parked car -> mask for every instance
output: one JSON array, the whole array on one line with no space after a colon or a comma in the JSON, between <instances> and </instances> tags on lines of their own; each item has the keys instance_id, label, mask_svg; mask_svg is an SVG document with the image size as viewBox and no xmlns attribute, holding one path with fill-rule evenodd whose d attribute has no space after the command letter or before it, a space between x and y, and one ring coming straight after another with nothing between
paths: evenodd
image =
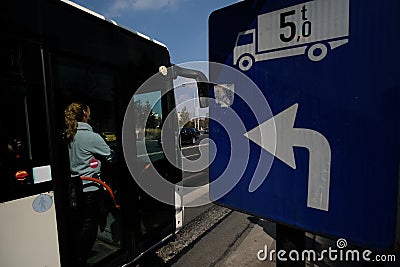
<instances>
[{"instance_id":1,"label":"parked car","mask_svg":"<svg viewBox=\"0 0 400 267\"><path fill-rule=\"evenodd\" d=\"M196 128L187 128L185 127L181 129L180 134L180 140L181 144L189 143L190 144L195 144L198 139L199 139L200 133Z\"/></svg>"}]
</instances>

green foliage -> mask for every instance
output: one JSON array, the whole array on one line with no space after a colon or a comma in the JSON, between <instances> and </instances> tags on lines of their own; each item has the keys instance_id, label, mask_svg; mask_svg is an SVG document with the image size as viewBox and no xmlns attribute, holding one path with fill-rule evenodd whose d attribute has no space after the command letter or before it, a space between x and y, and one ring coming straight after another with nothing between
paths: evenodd
<instances>
[{"instance_id":1,"label":"green foliage","mask_svg":"<svg viewBox=\"0 0 400 267\"><path fill-rule=\"evenodd\" d=\"M183 127L184 126L189 127L185 125L192 123L190 121L189 111L188 113L186 106L184 106L181 111L180 113L179 120L179 127Z\"/></svg>"}]
</instances>

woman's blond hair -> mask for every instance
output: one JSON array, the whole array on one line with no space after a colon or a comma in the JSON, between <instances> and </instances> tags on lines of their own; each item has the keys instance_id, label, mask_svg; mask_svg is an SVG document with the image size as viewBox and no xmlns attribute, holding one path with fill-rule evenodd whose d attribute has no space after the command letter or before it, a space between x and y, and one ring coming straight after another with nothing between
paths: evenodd
<instances>
[{"instance_id":1,"label":"woman's blond hair","mask_svg":"<svg viewBox=\"0 0 400 267\"><path fill-rule=\"evenodd\" d=\"M82 103L74 102L67 107L64 112L65 117L66 135L66 139L71 142L74 138L77 131L78 121L82 121L83 115L84 117L84 112L88 112L88 106Z\"/></svg>"}]
</instances>

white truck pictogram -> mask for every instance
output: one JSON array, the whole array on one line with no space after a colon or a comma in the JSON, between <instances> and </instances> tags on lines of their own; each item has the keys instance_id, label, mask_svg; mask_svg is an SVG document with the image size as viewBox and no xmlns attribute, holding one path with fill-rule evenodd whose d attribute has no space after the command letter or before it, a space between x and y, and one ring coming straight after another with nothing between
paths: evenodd
<instances>
[{"instance_id":1,"label":"white truck pictogram","mask_svg":"<svg viewBox=\"0 0 400 267\"><path fill-rule=\"evenodd\" d=\"M242 71L246 71L250 69L254 62L293 56L307 53L310 60L315 61L320 61L326 57L329 48L334 49L348 43L349 31L349 0L315 0L279 10L259 15L257 19L257 29L251 29L238 33L233 53L233 64L238 65Z\"/></svg>"}]
</instances>

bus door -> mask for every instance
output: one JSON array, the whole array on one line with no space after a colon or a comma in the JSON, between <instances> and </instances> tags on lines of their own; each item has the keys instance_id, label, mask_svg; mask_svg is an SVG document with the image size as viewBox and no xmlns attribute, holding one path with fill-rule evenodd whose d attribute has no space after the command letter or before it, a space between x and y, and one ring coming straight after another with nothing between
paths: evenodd
<instances>
[{"instance_id":1,"label":"bus door","mask_svg":"<svg viewBox=\"0 0 400 267\"><path fill-rule=\"evenodd\" d=\"M159 79L153 77L151 82L148 81L133 95L135 128L134 136L136 140L136 159L134 165L134 174L137 178L146 180L153 179L157 176L173 184L177 185L182 179L182 172L178 167L180 161L172 162L177 159L177 152L176 148L178 147L176 136L177 128L177 118L174 107L174 103L173 92L165 92L170 85L171 81ZM156 199L152 193L144 190L139 190L139 196L140 227L141 233L146 241L145 248L147 248L167 235L175 232L182 225L181 212L176 205L169 204ZM174 200L176 192L174 186L169 187L159 188L162 185L157 185L150 190L162 190ZM170 152L171 157L167 159L164 151L166 141L173 148ZM167 120L167 116L173 117ZM150 166L154 167L153 172Z\"/></svg>"},{"instance_id":2,"label":"bus door","mask_svg":"<svg viewBox=\"0 0 400 267\"><path fill-rule=\"evenodd\" d=\"M117 162L113 165L102 164L101 179L110 185L115 194L116 200L121 209L111 209L107 219L107 223L104 231L99 230L92 257L87 262L102 265L124 253L128 254L127 258L131 259L160 241L176 230L175 206L166 204L156 200L140 188L133 178L126 165L123 154L123 145L121 136L123 118L130 99L134 99L136 110L135 115L136 127L132 131L132 138L136 140L135 150L135 169L142 175L149 176L145 169L148 162L145 155L149 156L150 162L154 163L162 176L174 182L182 180L178 170L168 163L162 151L159 140L165 117L173 107L171 103L171 94L161 98L164 88L155 88L151 91L135 94L138 87L149 77L149 73L143 74L143 78L136 76L134 83L128 81L132 78L122 71L77 58L53 55L51 60L54 89L56 122L58 131L63 132L64 110L70 103L78 101L87 104L91 110L91 119L89 123L95 132L99 133L110 147L117 155ZM145 109L153 110L147 124L141 124L139 118ZM69 172L67 166L65 179L68 179ZM168 129L174 129L170 124ZM70 159L65 158L65 164ZM171 196L176 192L172 191Z\"/></svg>"},{"instance_id":3,"label":"bus door","mask_svg":"<svg viewBox=\"0 0 400 267\"><path fill-rule=\"evenodd\" d=\"M90 108L91 112L91 121L88 122L92 127L94 132L99 134L116 154L120 153L118 106L116 99L118 94L116 91L116 74L112 69L77 58L57 55L51 55L52 77L53 90L55 103L54 108L56 131L60 133L64 132L64 111L67 106L74 102L79 102L87 104ZM112 254L126 250L126 242L124 234L121 211L110 205L105 224L104 230L99 228L96 242L93 248L93 256L87 260L89 264L102 264L110 258ZM109 165L103 159L101 170L101 180L110 186L119 204L124 196L120 194L120 183L127 178L123 176L120 166L121 162L118 162L114 165ZM63 166L65 170L64 179L68 180L70 177L68 151L65 143L60 150L61 152L60 158L64 162ZM112 203L108 202L107 205Z\"/></svg>"},{"instance_id":4,"label":"bus door","mask_svg":"<svg viewBox=\"0 0 400 267\"><path fill-rule=\"evenodd\" d=\"M45 94L42 79L41 51L39 46L26 41L4 38L0 45L0 187L0 239L2 243L0 251L0 266L60 266L60 261L58 237L53 186L52 166L50 162L49 138L45 104Z\"/></svg>"},{"instance_id":5,"label":"bus door","mask_svg":"<svg viewBox=\"0 0 400 267\"><path fill-rule=\"evenodd\" d=\"M141 231L150 240L155 233L159 241L161 236L179 230L183 225L182 186L182 157L180 148L178 116L176 109L175 95L173 90L167 90L173 88L173 81L168 79L168 73L163 78L163 74L159 73L144 83L133 96L136 146L136 159L134 171L135 175L145 183L149 179L154 181L162 177L170 185L151 183L153 188L140 191L140 203ZM203 97L208 95L207 77L201 71L179 67L175 65L167 71L172 73L171 78L183 77L192 79L197 82L198 95ZM157 195L163 199L155 199Z\"/></svg>"}]
</instances>

